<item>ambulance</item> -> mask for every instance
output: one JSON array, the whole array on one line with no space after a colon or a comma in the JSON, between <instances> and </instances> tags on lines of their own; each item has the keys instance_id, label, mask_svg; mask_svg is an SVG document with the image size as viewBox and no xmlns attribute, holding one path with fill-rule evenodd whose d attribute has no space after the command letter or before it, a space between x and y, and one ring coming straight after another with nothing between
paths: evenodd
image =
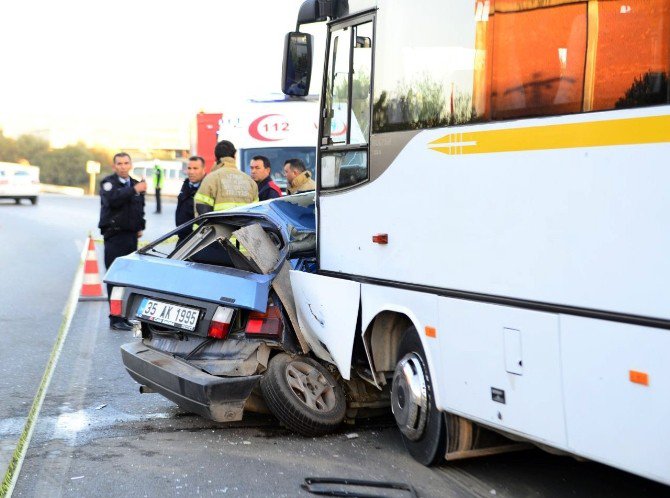
<instances>
[{"instance_id":1,"label":"ambulance","mask_svg":"<svg viewBox=\"0 0 670 498\"><path fill-rule=\"evenodd\" d=\"M260 155L267 157L271 164L271 177L282 189L286 189L286 180L282 173L284 164L288 159L297 158L302 160L310 172L314 175L316 155L316 144L318 128L318 96L314 95L298 98L274 94L264 98L249 99L231 107L219 117L216 141L225 140L231 141L237 149L237 159L239 170L250 174L250 163L253 157ZM208 142L199 137L198 143Z\"/></svg>"}]
</instances>

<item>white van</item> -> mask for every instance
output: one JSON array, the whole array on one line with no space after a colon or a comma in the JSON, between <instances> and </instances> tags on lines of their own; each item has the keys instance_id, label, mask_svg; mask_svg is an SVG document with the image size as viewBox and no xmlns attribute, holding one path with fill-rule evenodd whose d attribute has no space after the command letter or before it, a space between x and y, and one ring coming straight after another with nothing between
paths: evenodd
<instances>
[{"instance_id":1,"label":"white van","mask_svg":"<svg viewBox=\"0 0 670 498\"><path fill-rule=\"evenodd\" d=\"M180 191L184 181L187 176L185 172L186 166L184 162L180 160L151 160L147 161L137 161L133 162L133 169L130 175L139 180L145 178L147 183L147 193L151 195L155 194L155 190L153 177L154 171L154 165L158 162L162 169L164 177L163 184L161 191L162 195L177 196Z\"/></svg>"},{"instance_id":2,"label":"white van","mask_svg":"<svg viewBox=\"0 0 670 498\"><path fill-rule=\"evenodd\" d=\"M20 164L0 162L0 199L14 199L17 205L23 199L28 199L33 205L37 204L40 189L39 172L39 167L35 166L25 166Z\"/></svg>"}]
</instances>

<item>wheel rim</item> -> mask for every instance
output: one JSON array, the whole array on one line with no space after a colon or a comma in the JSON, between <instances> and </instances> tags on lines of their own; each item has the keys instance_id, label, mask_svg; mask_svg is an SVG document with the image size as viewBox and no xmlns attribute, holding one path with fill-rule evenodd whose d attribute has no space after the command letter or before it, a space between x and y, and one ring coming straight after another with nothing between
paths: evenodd
<instances>
[{"instance_id":1,"label":"wheel rim","mask_svg":"<svg viewBox=\"0 0 670 498\"><path fill-rule=\"evenodd\" d=\"M319 370L312 365L298 361L293 361L287 365L285 373L288 384L294 394L303 404L312 409L319 412L328 412L335 408L336 401L334 387Z\"/></svg>"},{"instance_id":2,"label":"wheel rim","mask_svg":"<svg viewBox=\"0 0 670 498\"><path fill-rule=\"evenodd\" d=\"M420 357L414 353L409 353L398 362L394 374L391 393L392 411L397 424L404 436L413 441L418 440L423 436L428 415L428 401L426 379Z\"/></svg>"}]
</instances>

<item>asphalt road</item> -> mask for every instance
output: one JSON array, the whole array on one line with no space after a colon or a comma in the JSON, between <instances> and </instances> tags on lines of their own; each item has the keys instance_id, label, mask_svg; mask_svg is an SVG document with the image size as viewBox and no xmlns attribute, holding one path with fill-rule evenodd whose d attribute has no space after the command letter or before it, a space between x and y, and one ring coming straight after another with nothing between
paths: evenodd
<instances>
[{"instance_id":1,"label":"asphalt road","mask_svg":"<svg viewBox=\"0 0 670 498\"><path fill-rule=\"evenodd\" d=\"M458 462L431 469L415 463L404 451L399 434L390 419L368 421L323 438L303 438L287 432L270 417L249 415L241 423L217 424L184 412L157 394L139 395L137 384L124 372L118 346L132 340L130 333L109 331L105 302L79 302L24 461L14 496L57 496L308 496L299 486L306 476L321 476L398 481L413 484L421 497L614 497L670 495L670 488L597 464L552 455L536 450ZM19 436L62 319L62 313L88 230L96 229L98 199L44 196L37 207L0 204L0 318L4 340L0 353L0 462L4 469ZM147 241L172 228L172 205L167 205L162 215L148 214Z\"/></svg>"}]
</instances>

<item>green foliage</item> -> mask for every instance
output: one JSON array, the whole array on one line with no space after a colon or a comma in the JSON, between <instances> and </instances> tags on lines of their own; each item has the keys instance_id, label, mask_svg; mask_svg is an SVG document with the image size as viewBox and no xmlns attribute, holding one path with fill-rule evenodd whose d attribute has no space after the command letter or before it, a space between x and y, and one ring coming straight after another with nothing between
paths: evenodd
<instances>
[{"instance_id":1,"label":"green foliage","mask_svg":"<svg viewBox=\"0 0 670 498\"><path fill-rule=\"evenodd\" d=\"M4 133L0 129L0 161L5 162L17 162L19 159L18 151L16 141L10 138L4 136Z\"/></svg>"},{"instance_id":2,"label":"green foliage","mask_svg":"<svg viewBox=\"0 0 670 498\"><path fill-rule=\"evenodd\" d=\"M374 131L390 131L431 128L462 124L474 121L476 116L472 106L472 96L468 93L464 93L456 89L449 90L442 83L434 81L428 75L410 84L400 83L392 94L382 91L373 106Z\"/></svg>"},{"instance_id":3,"label":"green foliage","mask_svg":"<svg viewBox=\"0 0 670 498\"><path fill-rule=\"evenodd\" d=\"M668 91L668 78L666 74L662 72L648 72L638 78L635 78L633 84L615 104L615 108L628 108L666 104L670 99L670 95Z\"/></svg>"},{"instance_id":4,"label":"green foliage","mask_svg":"<svg viewBox=\"0 0 670 498\"><path fill-rule=\"evenodd\" d=\"M83 142L58 149L52 149L46 140L30 135L22 135L15 140L5 136L0 129L0 161L11 162L27 161L31 164L40 166L40 178L43 183L74 186L88 185L88 175L85 170L86 162L90 160L97 161L104 165L111 165L112 155L104 149L88 148ZM106 166L107 172L104 167L100 174L108 174L112 167Z\"/></svg>"}]
</instances>

